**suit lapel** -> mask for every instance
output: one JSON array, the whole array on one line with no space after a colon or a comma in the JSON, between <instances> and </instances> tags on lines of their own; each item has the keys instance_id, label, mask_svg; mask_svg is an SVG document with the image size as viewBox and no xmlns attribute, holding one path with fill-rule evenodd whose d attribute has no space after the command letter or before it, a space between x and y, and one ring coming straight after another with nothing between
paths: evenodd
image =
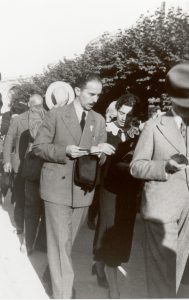
<instances>
[{"instance_id":1,"label":"suit lapel","mask_svg":"<svg viewBox=\"0 0 189 300\"><path fill-rule=\"evenodd\" d=\"M95 124L95 120L93 111L89 111L87 115L85 126L81 137L80 144L81 147L91 147L92 143L92 140L94 136Z\"/></svg>"},{"instance_id":2,"label":"suit lapel","mask_svg":"<svg viewBox=\"0 0 189 300\"><path fill-rule=\"evenodd\" d=\"M171 112L169 112L165 115L163 115L160 122L157 126L166 139L179 153L186 154L186 147L185 142L175 121Z\"/></svg>"},{"instance_id":3,"label":"suit lapel","mask_svg":"<svg viewBox=\"0 0 189 300\"><path fill-rule=\"evenodd\" d=\"M66 107L66 109L62 115L63 120L68 130L74 139L76 143L76 145L80 145L79 144L81 137L82 132L81 129L75 109L73 103L72 103Z\"/></svg>"}]
</instances>

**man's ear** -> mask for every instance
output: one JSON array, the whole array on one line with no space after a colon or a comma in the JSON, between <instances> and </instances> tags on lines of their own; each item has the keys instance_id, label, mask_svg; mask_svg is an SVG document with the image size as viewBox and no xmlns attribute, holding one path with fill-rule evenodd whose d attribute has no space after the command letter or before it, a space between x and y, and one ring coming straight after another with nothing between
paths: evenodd
<instances>
[{"instance_id":1,"label":"man's ear","mask_svg":"<svg viewBox=\"0 0 189 300\"><path fill-rule=\"evenodd\" d=\"M79 96L80 94L80 88L79 87L75 87L75 92L76 96Z\"/></svg>"}]
</instances>

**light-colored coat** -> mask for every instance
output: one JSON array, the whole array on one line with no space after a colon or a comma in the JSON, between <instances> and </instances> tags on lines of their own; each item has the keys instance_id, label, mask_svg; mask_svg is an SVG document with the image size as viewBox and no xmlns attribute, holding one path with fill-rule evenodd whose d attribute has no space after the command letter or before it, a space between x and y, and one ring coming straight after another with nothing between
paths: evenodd
<instances>
[{"instance_id":1,"label":"light-colored coat","mask_svg":"<svg viewBox=\"0 0 189 300\"><path fill-rule=\"evenodd\" d=\"M85 126L82 134L81 128L75 111L73 103L70 105L53 109L46 114L43 124L40 128L34 143L33 149L35 154L45 160L45 162L42 169L40 183L40 188L41 198L47 201L53 202L58 204L62 204L74 207L79 207L88 206L92 202L94 191L85 193L82 189L74 184L73 176L74 174L74 159L70 159L66 154L66 147L69 145L76 145L85 148L89 148L94 145L94 146L106 141L105 119L100 115L92 110L88 112Z\"/></svg>"},{"instance_id":2,"label":"light-colored coat","mask_svg":"<svg viewBox=\"0 0 189 300\"><path fill-rule=\"evenodd\" d=\"M142 198L141 213L144 219L162 223L166 223L178 220L184 207L189 205L189 191L188 187L189 181L189 170L183 170L170 175L166 175L165 168L165 161L171 158L171 156L177 153L181 153L187 156L185 142L175 121L171 112L169 112L165 115L161 116L147 122L140 136L138 143L136 147L131 165L131 173L134 177L143 179L145 180Z\"/></svg>"},{"instance_id":3,"label":"light-colored coat","mask_svg":"<svg viewBox=\"0 0 189 300\"><path fill-rule=\"evenodd\" d=\"M182 276L189 253L189 198L189 169L186 168L173 174L166 174L165 169L165 162L171 158L175 153L180 153L188 156L186 145L183 138L171 112L169 112L165 115L161 116L147 122L141 134L133 156L131 164L131 173L134 177L144 179L144 185L141 206L141 214L145 221L146 230L146 261L148 282L152 282L151 291L155 285L160 293L153 294L153 297L159 298L164 286L165 292L162 292L163 297L168 297L168 295L176 295L176 290L178 290ZM156 225L154 233L152 229ZM174 277L177 279L175 284ZM151 229L153 234L150 235Z\"/></svg>"}]
</instances>

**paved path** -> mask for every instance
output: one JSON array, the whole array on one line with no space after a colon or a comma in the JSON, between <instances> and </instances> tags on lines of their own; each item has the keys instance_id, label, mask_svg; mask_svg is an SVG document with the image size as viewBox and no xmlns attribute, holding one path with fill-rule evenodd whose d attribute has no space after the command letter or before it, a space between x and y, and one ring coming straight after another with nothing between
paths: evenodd
<instances>
[{"instance_id":1,"label":"paved path","mask_svg":"<svg viewBox=\"0 0 189 300\"><path fill-rule=\"evenodd\" d=\"M10 195L8 195L4 205L0 209L0 234L1 238L0 257L0 299L47 299L48 297L42 284L42 276L47 264L47 258L45 253L36 251L28 258L26 255L20 252L20 240L14 231L13 212L13 207L10 203ZM73 265L75 272L75 280L74 284L76 292L77 299L103 299L108 298L107 290L98 286L95 277L91 275L92 259L92 246L94 231L88 229L87 225L84 224L75 242L73 249ZM146 298L146 287L142 245L143 227L139 215L136 221L132 253L129 263L121 265L127 273L126 278L119 270L119 278L121 298ZM189 298L189 288L183 289L180 298Z\"/></svg>"},{"instance_id":2,"label":"paved path","mask_svg":"<svg viewBox=\"0 0 189 300\"><path fill-rule=\"evenodd\" d=\"M0 299L10 299L14 298L21 299L34 299L38 298L43 299L48 299L48 296L47 296L39 278L33 268L27 256L22 254L20 251L20 242L14 228L10 221L9 214L12 218L12 208L10 205L9 208L9 213L1 207L0 208L0 235L1 239L0 254ZM6 204L5 208L7 209L8 207Z\"/></svg>"},{"instance_id":3,"label":"paved path","mask_svg":"<svg viewBox=\"0 0 189 300\"><path fill-rule=\"evenodd\" d=\"M107 290L102 288L98 287L95 277L91 276L92 257L91 252L92 254L93 231L89 231L89 230L85 224L81 231L76 240L73 250L73 260L75 271L76 276L75 285L78 298L94 298L99 299L103 298L108 298ZM121 274L123 273L118 272L119 283L121 298L146 298L146 285L144 273L144 268L143 253L142 249L141 240L143 229L141 222L139 218L137 218L135 229L132 253L129 263L121 265L127 273L126 277Z\"/></svg>"}]
</instances>

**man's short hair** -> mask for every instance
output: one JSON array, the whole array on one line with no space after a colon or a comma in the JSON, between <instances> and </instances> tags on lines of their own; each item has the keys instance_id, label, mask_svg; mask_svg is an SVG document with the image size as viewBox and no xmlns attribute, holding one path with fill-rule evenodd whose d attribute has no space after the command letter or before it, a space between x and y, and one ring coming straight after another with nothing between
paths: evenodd
<instances>
[{"instance_id":1,"label":"man's short hair","mask_svg":"<svg viewBox=\"0 0 189 300\"><path fill-rule=\"evenodd\" d=\"M102 84L102 80L100 76L96 73L89 73L84 75L83 75L77 78L75 82L74 86L77 87L81 89L85 88L88 82L92 81L96 81Z\"/></svg>"},{"instance_id":2,"label":"man's short hair","mask_svg":"<svg viewBox=\"0 0 189 300\"><path fill-rule=\"evenodd\" d=\"M135 111L136 105L139 100L139 98L135 95L131 93L129 93L129 92L125 94L118 98L118 99L115 106L118 111L123 105L129 106L133 108L133 111Z\"/></svg>"}]
</instances>

